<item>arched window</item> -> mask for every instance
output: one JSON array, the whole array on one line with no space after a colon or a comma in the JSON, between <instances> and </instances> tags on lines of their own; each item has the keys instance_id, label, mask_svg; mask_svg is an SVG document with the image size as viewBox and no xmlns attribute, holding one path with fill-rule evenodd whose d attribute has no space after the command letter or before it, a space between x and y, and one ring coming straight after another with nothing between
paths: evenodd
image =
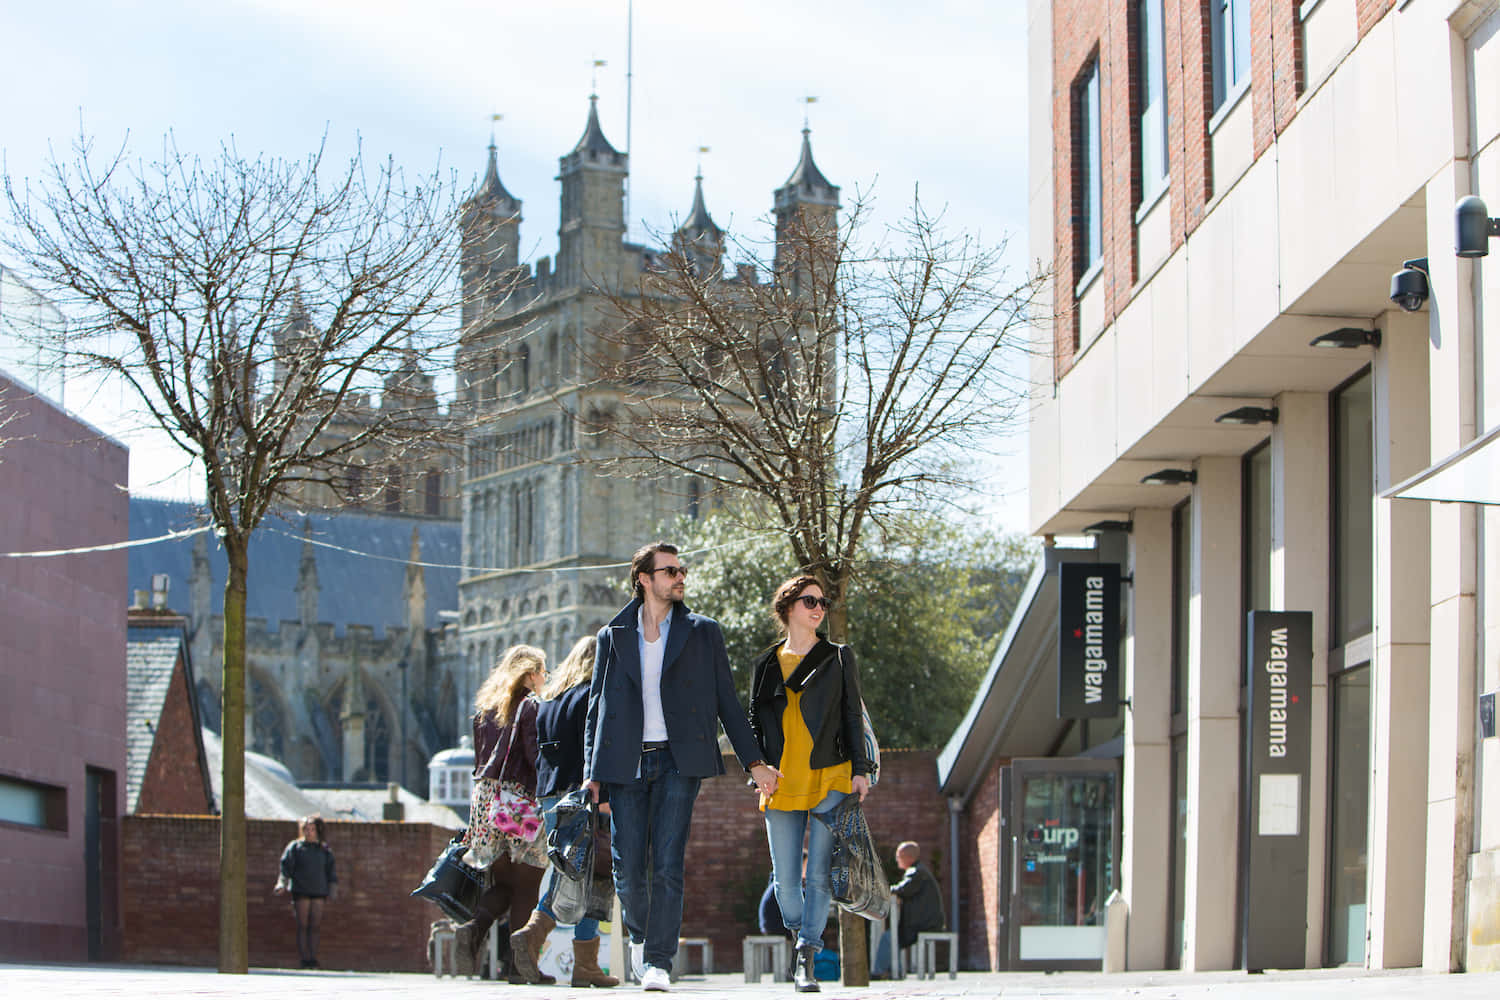
<instances>
[{"instance_id":1,"label":"arched window","mask_svg":"<svg viewBox=\"0 0 1500 1000\"><path fill-rule=\"evenodd\" d=\"M251 672L249 678L249 701L252 713L252 729L249 749L285 763L285 722L279 701L258 673Z\"/></svg>"},{"instance_id":2,"label":"arched window","mask_svg":"<svg viewBox=\"0 0 1500 1000\"><path fill-rule=\"evenodd\" d=\"M425 513L430 516L439 516L442 512L442 496L441 473L436 469L427 471L425 479Z\"/></svg>"},{"instance_id":3,"label":"arched window","mask_svg":"<svg viewBox=\"0 0 1500 1000\"><path fill-rule=\"evenodd\" d=\"M523 343L516 352L516 390L523 395L529 393L531 388L529 348Z\"/></svg>"},{"instance_id":4,"label":"arched window","mask_svg":"<svg viewBox=\"0 0 1500 1000\"><path fill-rule=\"evenodd\" d=\"M389 513L399 513L402 509L401 505L402 491L401 472L399 466L392 464L387 469L384 491L384 510Z\"/></svg>"}]
</instances>

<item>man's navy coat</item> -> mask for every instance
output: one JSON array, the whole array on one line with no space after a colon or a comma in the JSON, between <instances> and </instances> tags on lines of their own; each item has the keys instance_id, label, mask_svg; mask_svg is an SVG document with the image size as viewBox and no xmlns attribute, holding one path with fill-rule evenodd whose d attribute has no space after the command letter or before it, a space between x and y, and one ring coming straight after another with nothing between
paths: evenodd
<instances>
[{"instance_id":1,"label":"man's navy coat","mask_svg":"<svg viewBox=\"0 0 1500 1000\"><path fill-rule=\"evenodd\" d=\"M722 725L742 765L760 760L760 749L735 691L720 626L713 619L690 612L682 603L674 604L663 659L660 694L672 757L680 775L703 778L725 773L717 739L718 723ZM585 733L585 778L614 784L635 780L641 752L643 724L642 676L639 644L638 617L640 598L632 600L607 626L600 630Z\"/></svg>"}]
</instances>

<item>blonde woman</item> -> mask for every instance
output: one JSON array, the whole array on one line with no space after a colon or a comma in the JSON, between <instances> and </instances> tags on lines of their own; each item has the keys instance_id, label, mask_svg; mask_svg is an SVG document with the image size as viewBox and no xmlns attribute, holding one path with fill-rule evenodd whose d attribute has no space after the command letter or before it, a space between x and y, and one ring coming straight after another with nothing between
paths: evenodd
<instances>
[{"instance_id":1,"label":"blonde woman","mask_svg":"<svg viewBox=\"0 0 1500 1000\"><path fill-rule=\"evenodd\" d=\"M550 835L556 821L553 808L561 797L583 785L583 750L589 691L593 675L597 643L595 635L579 639L554 674L542 696L538 717L537 791L544 811L547 831ZM519 971L530 982L540 981L541 973L537 965L543 941L556 925L550 882L525 927L515 930L511 937L512 954ZM614 987L620 980L604 973L599 964L599 921L587 916L574 926L572 987Z\"/></svg>"},{"instance_id":2,"label":"blonde woman","mask_svg":"<svg viewBox=\"0 0 1500 1000\"><path fill-rule=\"evenodd\" d=\"M503 839L493 840L494 826L486 821L498 781L521 786L534 800L536 793L537 738L536 729L538 702L534 696L546 682L546 660L542 649L520 644L507 650L476 693L473 726L476 790L471 800L470 857L481 865L488 860L488 885L475 908L474 918L458 927L458 953L474 962L493 922L507 909L512 928L520 926L537 902L546 856L505 850ZM509 978L512 983L526 983L513 966Z\"/></svg>"}]
</instances>

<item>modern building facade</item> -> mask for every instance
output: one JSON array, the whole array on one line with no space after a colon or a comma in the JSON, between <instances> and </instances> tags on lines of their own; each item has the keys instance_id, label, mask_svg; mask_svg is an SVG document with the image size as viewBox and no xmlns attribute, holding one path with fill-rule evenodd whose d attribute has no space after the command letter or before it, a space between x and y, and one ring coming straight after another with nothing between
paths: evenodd
<instances>
[{"instance_id":1,"label":"modern building facade","mask_svg":"<svg viewBox=\"0 0 1500 1000\"><path fill-rule=\"evenodd\" d=\"M1031 530L1045 537L1099 532L1098 550L1078 556L1054 549L1047 562L1118 561L1127 579L1122 604L1120 720L1110 727L1056 720L1044 664L1056 661L1055 579L1035 581L1033 604L1054 633L1018 622L986 689L1013 708L1032 698L1032 714L977 704L970 720L995 719L982 753L972 726L946 752L948 792L980 803L1002 758L1089 755L1117 759L1117 885L1129 910L1128 967L1257 968L1267 900L1300 934L1301 951L1280 964L1500 968L1500 748L1483 713L1500 684L1500 535L1490 507L1396 498L1397 489L1497 424L1500 318L1483 308L1500 281L1493 263L1454 255L1455 202L1476 192L1500 206L1500 16L1491 5L1440 0L1176 3L1172 0L1033 0L1030 5L1030 232L1032 256L1054 262L1053 308L1030 427ZM1262 768L1256 711L1267 667L1249 654L1253 612L1307 612L1306 722L1289 723L1310 763L1290 784ZM1291 845L1289 882L1261 867L1265 849ZM1392 278L1404 269L1403 288L1426 293L1392 302ZM1042 680L1022 686L1024 652ZM952 784L967 758L969 784Z\"/></svg>"},{"instance_id":2,"label":"modern building facade","mask_svg":"<svg viewBox=\"0 0 1500 1000\"><path fill-rule=\"evenodd\" d=\"M0 376L0 554L0 636L0 859L0 959L69 962L118 959L121 929L119 824L126 807L126 679L125 552L114 547L127 538L128 449L4 374ZM9 554L97 549L36 557Z\"/></svg>"},{"instance_id":3,"label":"modern building facade","mask_svg":"<svg viewBox=\"0 0 1500 1000\"><path fill-rule=\"evenodd\" d=\"M525 264L518 259L522 203L501 183L495 147L491 144L486 175L463 209L465 333L458 357L459 409L467 420L462 488L464 576L460 583L461 638L471 693L507 646L524 642L542 647L556 662L578 637L596 632L629 598L627 566L632 552L681 515L695 515L710 498L697 478L608 468L613 442L601 429L612 420L630 420L631 388L600 376L620 342L620 324L610 307L610 295L638 291L664 251L627 241L624 207L629 155L614 148L603 131L593 102L582 137L560 160L560 222L557 254ZM725 268L725 235L707 211L700 175L689 214L672 235L673 244L690 252L706 278L730 284L760 281L753 267ZM805 129L799 161L773 202L779 229L800 217L833 222L840 192L815 165Z\"/></svg>"}]
</instances>

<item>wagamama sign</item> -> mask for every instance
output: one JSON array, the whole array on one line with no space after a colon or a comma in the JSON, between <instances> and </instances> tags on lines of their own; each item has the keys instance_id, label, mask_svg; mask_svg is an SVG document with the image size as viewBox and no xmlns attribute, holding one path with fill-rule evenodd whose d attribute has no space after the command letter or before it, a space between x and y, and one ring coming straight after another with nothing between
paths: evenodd
<instances>
[{"instance_id":1,"label":"wagamama sign","mask_svg":"<svg viewBox=\"0 0 1500 1000\"><path fill-rule=\"evenodd\" d=\"M1072 719L1114 717L1119 709L1120 566L1115 563L1063 563L1058 566L1059 582L1059 655L1057 713L1059 718Z\"/></svg>"}]
</instances>

